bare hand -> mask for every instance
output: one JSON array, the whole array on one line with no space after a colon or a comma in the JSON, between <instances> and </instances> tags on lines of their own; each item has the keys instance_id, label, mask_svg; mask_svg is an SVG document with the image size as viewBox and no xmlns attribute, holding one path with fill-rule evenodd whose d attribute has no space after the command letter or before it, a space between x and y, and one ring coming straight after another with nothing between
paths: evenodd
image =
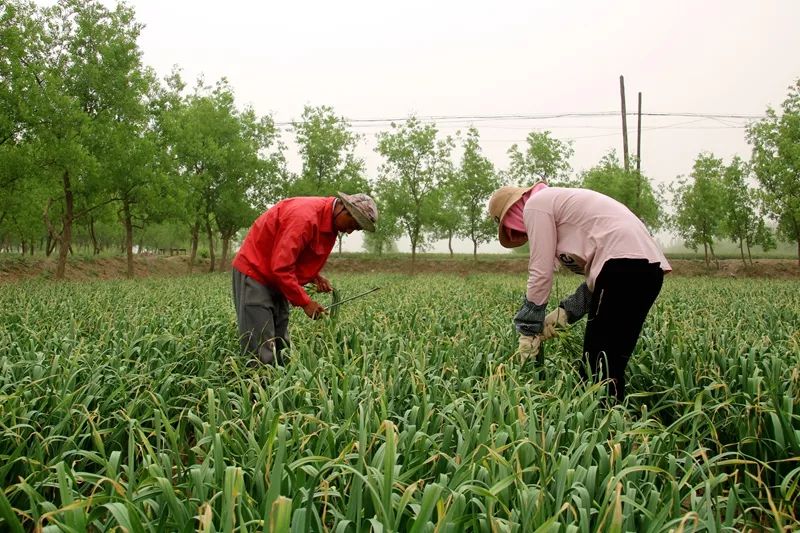
<instances>
[{"instance_id":1,"label":"bare hand","mask_svg":"<svg viewBox=\"0 0 800 533\"><path fill-rule=\"evenodd\" d=\"M315 281L315 284L318 291L324 293L332 292L333 288L328 279L320 275Z\"/></svg>"},{"instance_id":2,"label":"bare hand","mask_svg":"<svg viewBox=\"0 0 800 533\"><path fill-rule=\"evenodd\" d=\"M308 317L314 319L319 319L323 315L327 313L326 309L318 303L312 300L307 305L303 306L303 310Z\"/></svg>"}]
</instances>

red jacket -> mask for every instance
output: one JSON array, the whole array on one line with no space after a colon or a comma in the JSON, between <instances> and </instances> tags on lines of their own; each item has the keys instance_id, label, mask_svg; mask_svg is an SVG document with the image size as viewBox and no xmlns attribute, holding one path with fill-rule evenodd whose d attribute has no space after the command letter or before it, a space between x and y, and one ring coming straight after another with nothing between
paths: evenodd
<instances>
[{"instance_id":1,"label":"red jacket","mask_svg":"<svg viewBox=\"0 0 800 533\"><path fill-rule=\"evenodd\" d=\"M316 279L332 250L338 234L333 227L333 197L297 197L282 200L264 213L254 222L233 262L233 267L262 284L277 288L293 306L304 306L312 300L301 286Z\"/></svg>"}]
</instances>

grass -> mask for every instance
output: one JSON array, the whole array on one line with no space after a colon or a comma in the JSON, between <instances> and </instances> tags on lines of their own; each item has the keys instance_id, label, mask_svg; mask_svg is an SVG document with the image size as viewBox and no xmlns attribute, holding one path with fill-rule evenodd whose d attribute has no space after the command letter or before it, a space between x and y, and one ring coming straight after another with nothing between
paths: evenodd
<instances>
[{"instance_id":1,"label":"grass","mask_svg":"<svg viewBox=\"0 0 800 533\"><path fill-rule=\"evenodd\" d=\"M510 322L525 281L518 276L410 276L384 275L331 275L343 299L377 285L383 290L341 306L335 320L308 321L296 310L292 317L292 359L285 368L251 368L239 354L228 275L130 281L7 284L0 291L0 530L109 531L122 527L130 531L540 531L795 530L800 526L800 282L669 278L629 367L630 397L622 407L603 408L603 386L580 386L572 365L581 348L581 325L548 343L544 368L522 366L511 357L516 341ZM578 279L563 277L555 290L562 297L577 284Z\"/></svg>"}]
</instances>

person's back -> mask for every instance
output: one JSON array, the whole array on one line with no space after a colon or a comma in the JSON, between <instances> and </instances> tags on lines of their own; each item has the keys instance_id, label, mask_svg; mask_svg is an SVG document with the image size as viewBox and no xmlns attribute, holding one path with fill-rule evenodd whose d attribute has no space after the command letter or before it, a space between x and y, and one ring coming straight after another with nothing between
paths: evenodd
<instances>
[{"instance_id":1,"label":"person's back","mask_svg":"<svg viewBox=\"0 0 800 533\"><path fill-rule=\"evenodd\" d=\"M543 250L555 249L555 256L564 266L577 273L586 275L589 288L593 287L594 281L607 260L617 258L638 258L661 264L663 270L668 271L672 268L645 226L625 205L610 197L592 190L576 188L547 187L530 196L524 208L523 217L531 238L531 247ZM543 268L549 268L553 258L537 258Z\"/></svg>"},{"instance_id":2,"label":"person's back","mask_svg":"<svg viewBox=\"0 0 800 533\"><path fill-rule=\"evenodd\" d=\"M263 284L277 286L287 292L290 299L295 305L303 305L308 302L298 291L286 286L284 273L280 267L289 264L293 265L298 284L302 285L310 281L319 271L334 246L337 235L332 224L333 197L295 197L282 200L257 218L251 227L233 263L233 267ZM299 249L294 235L303 235L310 243ZM279 261L281 254L296 254L290 261Z\"/></svg>"}]
</instances>

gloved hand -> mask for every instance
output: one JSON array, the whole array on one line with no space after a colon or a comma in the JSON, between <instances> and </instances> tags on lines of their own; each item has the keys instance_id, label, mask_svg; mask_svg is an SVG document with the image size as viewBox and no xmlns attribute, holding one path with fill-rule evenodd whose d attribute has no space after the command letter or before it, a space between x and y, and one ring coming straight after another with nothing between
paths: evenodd
<instances>
[{"instance_id":1,"label":"gloved hand","mask_svg":"<svg viewBox=\"0 0 800 533\"><path fill-rule=\"evenodd\" d=\"M542 334L543 339L546 340L556 336L557 330L565 327L568 325L566 312L562 307L558 307L545 316Z\"/></svg>"},{"instance_id":2,"label":"gloved hand","mask_svg":"<svg viewBox=\"0 0 800 533\"><path fill-rule=\"evenodd\" d=\"M309 303L303 306L303 310L308 317L313 319L317 319L327 312L325 308L315 301L311 300Z\"/></svg>"},{"instance_id":3,"label":"gloved hand","mask_svg":"<svg viewBox=\"0 0 800 533\"><path fill-rule=\"evenodd\" d=\"M534 336L520 335L519 340L518 352L520 359L520 363L525 363L526 360L530 358L535 359L540 352L542 339L539 335Z\"/></svg>"}]
</instances>

